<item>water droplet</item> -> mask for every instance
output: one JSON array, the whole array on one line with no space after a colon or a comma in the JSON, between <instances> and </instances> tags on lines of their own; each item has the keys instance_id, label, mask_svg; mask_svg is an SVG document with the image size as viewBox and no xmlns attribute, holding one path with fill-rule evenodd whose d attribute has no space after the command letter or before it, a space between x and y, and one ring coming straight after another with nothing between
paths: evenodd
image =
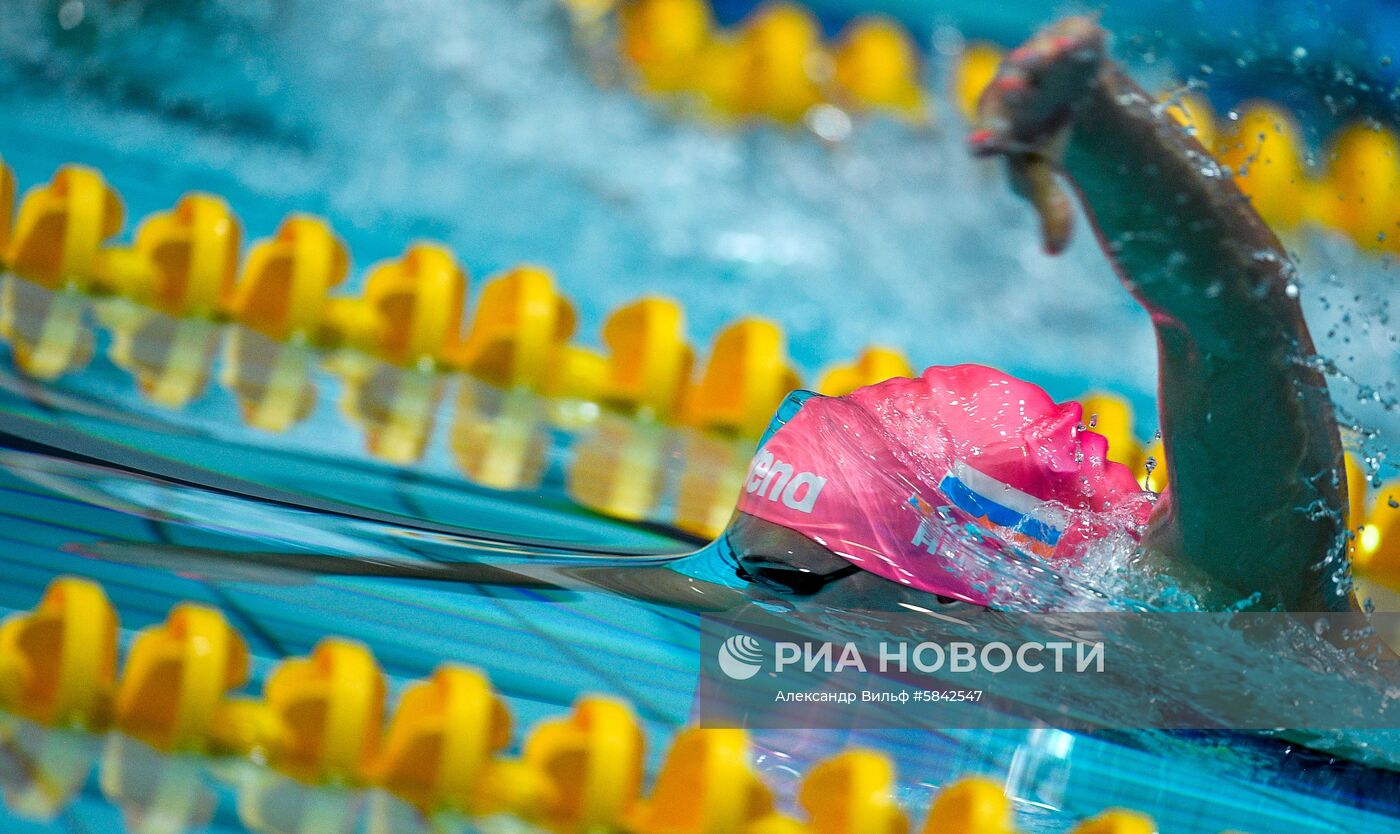
<instances>
[{"instance_id":1,"label":"water droplet","mask_svg":"<svg viewBox=\"0 0 1400 834\"><path fill-rule=\"evenodd\" d=\"M85 8L82 0L68 0L59 7L58 14L58 21L61 28L65 30L70 30L81 24L85 17Z\"/></svg>"},{"instance_id":2,"label":"water droplet","mask_svg":"<svg viewBox=\"0 0 1400 834\"><path fill-rule=\"evenodd\" d=\"M932 45L937 52L943 55L956 55L962 52L966 45L963 35L956 27L948 25L940 25L935 28L932 37Z\"/></svg>"},{"instance_id":3,"label":"water droplet","mask_svg":"<svg viewBox=\"0 0 1400 834\"><path fill-rule=\"evenodd\" d=\"M840 142L849 138L853 127L850 117L840 108L827 104L821 104L810 109L806 115L806 121L809 128L819 137L830 142Z\"/></svg>"}]
</instances>

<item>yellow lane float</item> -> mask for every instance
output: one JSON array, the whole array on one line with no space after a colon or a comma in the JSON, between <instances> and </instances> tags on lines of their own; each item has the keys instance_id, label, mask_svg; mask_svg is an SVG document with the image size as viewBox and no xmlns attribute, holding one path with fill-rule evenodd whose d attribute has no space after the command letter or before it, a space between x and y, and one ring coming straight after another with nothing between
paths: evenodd
<instances>
[{"instance_id":1,"label":"yellow lane float","mask_svg":"<svg viewBox=\"0 0 1400 834\"><path fill-rule=\"evenodd\" d=\"M719 33L707 42L697 58L691 82L694 91L711 116L721 121L740 115L740 101L745 82L744 71L744 54L738 35L731 33Z\"/></svg>"},{"instance_id":2,"label":"yellow lane float","mask_svg":"<svg viewBox=\"0 0 1400 834\"><path fill-rule=\"evenodd\" d=\"M22 199L12 230L7 223L8 242L2 259L10 270L32 284L59 292L45 300L7 277L0 293L0 337L12 344L17 365L28 375L50 380L85 364L91 356L91 339L83 323L90 303L78 292L87 289L103 290L98 284L103 243L120 230L125 212L120 198L96 170L70 164L61 168L49 183L31 189ZM0 190L13 191L13 179L6 166L0 177ZM6 216L12 200L5 200Z\"/></svg>"},{"instance_id":3,"label":"yellow lane float","mask_svg":"<svg viewBox=\"0 0 1400 834\"><path fill-rule=\"evenodd\" d=\"M566 488L569 496L581 505L615 518L639 521L652 519L663 496L667 469L675 443L674 433L661 425L616 414L604 413L586 429L574 448L574 459L567 472Z\"/></svg>"},{"instance_id":4,"label":"yellow lane float","mask_svg":"<svg viewBox=\"0 0 1400 834\"><path fill-rule=\"evenodd\" d=\"M349 258L345 246L332 232L324 220L306 215L293 215L285 219L273 237L254 244L248 253L229 308L233 318L246 327L278 341L314 342L319 338L330 291L344 281L348 274Z\"/></svg>"},{"instance_id":5,"label":"yellow lane float","mask_svg":"<svg viewBox=\"0 0 1400 834\"><path fill-rule=\"evenodd\" d=\"M1365 578L1387 586L1400 592L1400 481L1393 481L1380 488L1363 525L1358 532L1353 564L1358 574Z\"/></svg>"},{"instance_id":6,"label":"yellow lane float","mask_svg":"<svg viewBox=\"0 0 1400 834\"><path fill-rule=\"evenodd\" d=\"M324 638L308 657L283 659L268 675L261 700L229 695L247 681L249 657L243 638L214 610L186 602L175 607L164 622L138 633L117 679L117 616L100 587L84 579L55 578L34 611L13 615L0 630L0 742L26 762L25 770L4 779L5 801L26 818L53 819L77 795L100 756L100 787L133 824L208 821L217 801L207 787L211 777L229 782L236 792L238 817L252 830L297 832L366 831L400 834L473 824L466 817L505 815L559 834L606 830L649 834L906 834L911 818L894 799L895 771L887 756L855 748L816 763L801 780L795 802L803 817L788 817L755 767L754 752L742 729L680 728L649 787L643 773L646 740L634 712L626 702L597 695L582 696L569 714L537 722L511 757L511 714L482 672L448 664L404 688L387 727L383 726L385 679L372 655L356 642ZM1015 834L1012 809L1001 784L979 776L951 783L933 796L921 834ZM1150 818L1114 808L1080 824L1075 834L1152 834ZM43 730L41 725L105 727L109 718L147 743L114 734L102 740L80 732ZM207 750L254 759L208 761L164 754L168 750ZM359 785L379 787L385 794L345 789Z\"/></svg>"},{"instance_id":7,"label":"yellow lane float","mask_svg":"<svg viewBox=\"0 0 1400 834\"><path fill-rule=\"evenodd\" d=\"M350 259L344 245L321 218L294 214L283 221L274 237L254 244L248 254L229 306L232 316L242 327L228 330L224 346L224 384L236 392L245 418L262 431L282 432L309 415L315 401L315 390L309 383L309 368L314 360L307 347L312 344L336 341L334 320L328 318L330 290L346 280Z\"/></svg>"},{"instance_id":8,"label":"yellow lane float","mask_svg":"<svg viewBox=\"0 0 1400 834\"><path fill-rule=\"evenodd\" d=\"M187 756L169 756L139 741L120 735L109 736L101 757L99 785L102 793L113 805L121 808L126 830L139 834L171 834L202 829L212 820L219 801L209 786L198 762Z\"/></svg>"},{"instance_id":9,"label":"yellow lane float","mask_svg":"<svg viewBox=\"0 0 1400 834\"><path fill-rule=\"evenodd\" d=\"M220 197L199 193L183 195L172 210L149 215L139 226L135 236L135 250L148 258L157 274L150 305L172 316L210 317L221 311L231 298L238 271L241 228L226 203Z\"/></svg>"},{"instance_id":10,"label":"yellow lane float","mask_svg":"<svg viewBox=\"0 0 1400 834\"><path fill-rule=\"evenodd\" d=\"M404 691L385 736L382 751L367 773L371 782L383 786L425 811L443 807L471 811L484 801L477 795L494 756L510 742L511 716L482 673L468 668L448 665L438 668L428 680L417 682Z\"/></svg>"},{"instance_id":11,"label":"yellow lane float","mask_svg":"<svg viewBox=\"0 0 1400 834\"><path fill-rule=\"evenodd\" d=\"M995 45L982 42L974 42L968 44L956 60L950 86L952 100L963 117L970 122L975 120L981 94L995 77L1005 53L1003 49Z\"/></svg>"},{"instance_id":12,"label":"yellow lane float","mask_svg":"<svg viewBox=\"0 0 1400 834\"><path fill-rule=\"evenodd\" d=\"M35 611L11 616L0 627L0 706L41 723L102 727L109 719L116 674L117 648L117 615L101 588L93 582L76 578L59 578L50 584Z\"/></svg>"},{"instance_id":13,"label":"yellow lane float","mask_svg":"<svg viewBox=\"0 0 1400 834\"><path fill-rule=\"evenodd\" d=\"M1079 398L1083 411L1083 422L1086 427L1104 436L1108 440L1109 459L1127 466L1135 472L1141 472L1144 459L1143 447L1134 431L1134 418L1132 408L1125 398L1115 394L1104 392L1091 392Z\"/></svg>"},{"instance_id":14,"label":"yellow lane float","mask_svg":"<svg viewBox=\"0 0 1400 834\"><path fill-rule=\"evenodd\" d=\"M546 269L528 265L515 268L487 283L480 297L471 329L462 344L450 354L451 361L469 373L502 387L534 387L543 382L576 327L576 315L572 304L557 291L552 275Z\"/></svg>"},{"instance_id":15,"label":"yellow lane float","mask_svg":"<svg viewBox=\"0 0 1400 834\"><path fill-rule=\"evenodd\" d=\"M743 730L686 728L675 737L648 797L634 805L624 827L636 834L729 834L741 832L773 812L773 796L752 768L752 749Z\"/></svg>"},{"instance_id":16,"label":"yellow lane float","mask_svg":"<svg viewBox=\"0 0 1400 834\"><path fill-rule=\"evenodd\" d=\"M1221 164L1227 167L1261 216L1278 231L1290 232L1296 229L1303 218L1303 201L1299 196L1307 184L1299 130L1291 115L1271 102L1255 101L1240 105L1237 119L1230 123L1219 139L1217 157Z\"/></svg>"},{"instance_id":17,"label":"yellow lane float","mask_svg":"<svg viewBox=\"0 0 1400 834\"><path fill-rule=\"evenodd\" d=\"M543 816L550 827L563 832L583 832L616 827L641 793L644 738L629 705L612 699L590 696L580 700L568 717L547 720L534 728L523 746L523 761L550 778L556 787L555 800Z\"/></svg>"},{"instance_id":18,"label":"yellow lane float","mask_svg":"<svg viewBox=\"0 0 1400 834\"><path fill-rule=\"evenodd\" d=\"M1006 797L1003 786L986 778L968 778L952 784L939 792L930 809L921 834L1014 834L1014 816L1010 801Z\"/></svg>"},{"instance_id":19,"label":"yellow lane float","mask_svg":"<svg viewBox=\"0 0 1400 834\"><path fill-rule=\"evenodd\" d=\"M764 319L746 318L727 326L716 336L709 360L698 382L691 386L686 397L686 422L701 428L756 437L761 434L781 400L791 391L801 386L801 379L787 359L784 334L775 323Z\"/></svg>"},{"instance_id":20,"label":"yellow lane float","mask_svg":"<svg viewBox=\"0 0 1400 834\"><path fill-rule=\"evenodd\" d=\"M11 167L0 156L0 267L7 265L9 244L17 186L15 176Z\"/></svg>"},{"instance_id":21,"label":"yellow lane float","mask_svg":"<svg viewBox=\"0 0 1400 834\"><path fill-rule=\"evenodd\" d=\"M100 254L98 282L121 298L105 299L97 305L97 315L114 333L109 354L114 363L134 373L144 397L169 408L179 408L203 394L217 351L218 328L213 319L229 301L237 274L240 236L239 224L221 198L193 192L182 197L171 211L151 214L138 226L133 248L107 248Z\"/></svg>"},{"instance_id":22,"label":"yellow lane float","mask_svg":"<svg viewBox=\"0 0 1400 834\"><path fill-rule=\"evenodd\" d=\"M622 4L619 11L619 47L622 55L637 72L643 88L651 92L666 93L680 92L690 87L696 62L710 39L713 23L710 7L705 0L636 0Z\"/></svg>"},{"instance_id":23,"label":"yellow lane float","mask_svg":"<svg viewBox=\"0 0 1400 834\"><path fill-rule=\"evenodd\" d=\"M746 115L763 116L787 123L799 121L811 107L822 100L820 84L826 80L821 74L828 71L829 58L823 50L819 25L810 11L793 3L777 2L762 7L746 20L739 36L742 85L739 95L739 107Z\"/></svg>"},{"instance_id":24,"label":"yellow lane float","mask_svg":"<svg viewBox=\"0 0 1400 834\"><path fill-rule=\"evenodd\" d=\"M906 834L909 825L907 818L894 799L894 769L887 757L872 751L856 749L838 755L815 766L802 782L798 795L798 803L808 814L812 834Z\"/></svg>"},{"instance_id":25,"label":"yellow lane float","mask_svg":"<svg viewBox=\"0 0 1400 834\"><path fill-rule=\"evenodd\" d=\"M440 244L415 242L399 259L376 264L367 274L362 300L379 319L375 352L381 359L397 364L431 368L461 347L461 325L468 279L451 252Z\"/></svg>"},{"instance_id":26,"label":"yellow lane float","mask_svg":"<svg viewBox=\"0 0 1400 834\"><path fill-rule=\"evenodd\" d=\"M1208 153L1213 153L1217 145L1217 132L1214 113L1209 103L1204 97L1194 93L1183 93L1168 98L1167 112L1193 136Z\"/></svg>"},{"instance_id":27,"label":"yellow lane float","mask_svg":"<svg viewBox=\"0 0 1400 834\"><path fill-rule=\"evenodd\" d=\"M53 291L23 279L11 272L0 276L0 339L11 345L14 364L25 375L42 380L51 380L84 367L94 353L93 333L85 321L92 300L82 293L65 290Z\"/></svg>"},{"instance_id":28,"label":"yellow lane float","mask_svg":"<svg viewBox=\"0 0 1400 834\"><path fill-rule=\"evenodd\" d=\"M602 331L602 339L609 352L606 379L600 396L604 403L616 406L645 419L672 420L678 412L694 360L694 352L686 341L683 312L677 302L660 298L644 298L617 309L605 321Z\"/></svg>"},{"instance_id":29,"label":"yellow lane float","mask_svg":"<svg viewBox=\"0 0 1400 834\"><path fill-rule=\"evenodd\" d=\"M515 389L502 391L468 378L459 379L454 415L448 440L450 451L464 477L473 483L500 490L532 489L540 483L546 466L550 442L545 408L539 397L527 390Z\"/></svg>"},{"instance_id":30,"label":"yellow lane float","mask_svg":"<svg viewBox=\"0 0 1400 834\"><path fill-rule=\"evenodd\" d=\"M270 759L286 771L309 778L336 781L354 780L363 774L377 751L385 698L385 679L370 651L358 643L332 638L321 641L309 657L284 660L269 676L263 689L266 708L276 722L277 734L266 740Z\"/></svg>"},{"instance_id":31,"label":"yellow lane float","mask_svg":"<svg viewBox=\"0 0 1400 834\"><path fill-rule=\"evenodd\" d=\"M753 440L762 433L784 396L802 383L788 362L783 334L776 324L762 319L745 319L724 328L715 340L709 361L699 380L686 392L685 421L701 430L684 436L684 466L680 476L674 521L678 528L711 538L725 529L753 453Z\"/></svg>"},{"instance_id":32,"label":"yellow lane float","mask_svg":"<svg viewBox=\"0 0 1400 834\"><path fill-rule=\"evenodd\" d=\"M906 358L895 349L870 345L853 364L832 367L821 379L816 390L820 393L830 396L842 396L862 387L897 377L914 377L916 373Z\"/></svg>"},{"instance_id":33,"label":"yellow lane float","mask_svg":"<svg viewBox=\"0 0 1400 834\"><path fill-rule=\"evenodd\" d=\"M853 21L841 32L834 54L834 82L838 98L858 110L873 109L890 111L914 120L923 118L926 111L923 92L918 82L921 73L919 53L907 31L891 19L881 16L867 16Z\"/></svg>"},{"instance_id":34,"label":"yellow lane float","mask_svg":"<svg viewBox=\"0 0 1400 834\"><path fill-rule=\"evenodd\" d=\"M28 192L21 203L4 259L9 268L30 281L51 289L67 286L87 287L96 273L96 264L102 245L122 228L124 208L119 197L97 171L83 166L68 165L60 168L51 181Z\"/></svg>"},{"instance_id":35,"label":"yellow lane float","mask_svg":"<svg viewBox=\"0 0 1400 834\"><path fill-rule=\"evenodd\" d=\"M75 798L81 794L100 750L100 738L71 730L50 730L16 717L0 712L0 740L10 760L25 763L22 768L8 769L0 785L6 805L17 815L30 820L50 823L59 818Z\"/></svg>"},{"instance_id":36,"label":"yellow lane float","mask_svg":"<svg viewBox=\"0 0 1400 834\"><path fill-rule=\"evenodd\" d=\"M125 732L161 750L200 748L210 735L215 716L229 691L239 689L247 682L249 671L249 651L241 635L231 628L219 611L187 603L174 608L164 624L142 631L131 646L115 701L115 723Z\"/></svg>"},{"instance_id":37,"label":"yellow lane float","mask_svg":"<svg viewBox=\"0 0 1400 834\"><path fill-rule=\"evenodd\" d=\"M1156 834L1157 829L1151 818L1135 812L1118 809L1110 809L1080 824L1073 829L1072 834Z\"/></svg>"},{"instance_id":38,"label":"yellow lane float","mask_svg":"<svg viewBox=\"0 0 1400 834\"><path fill-rule=\"evenodd\" d=\"M1354 124L1346 127L1333 138L1327 157L1325 188L1321 188L1321 202L1314 205L1314 220L1323 225L1345 233L1360 247L1396 251L1400 244L1400 142L1392 131L1364 124Z\"/></svg>"}]
</instances>

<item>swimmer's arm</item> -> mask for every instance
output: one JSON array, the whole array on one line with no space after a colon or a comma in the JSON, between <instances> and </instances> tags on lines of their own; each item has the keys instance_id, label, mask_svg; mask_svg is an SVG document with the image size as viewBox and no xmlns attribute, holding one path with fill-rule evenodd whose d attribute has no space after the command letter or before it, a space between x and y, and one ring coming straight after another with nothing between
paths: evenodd
<instances>
[{"instance_id":1,"label":"swimmer's arm","mask_svg":"<svg viewBox=\"0 0 1400 834\"><path fill-rule=\"evenodd\" d=\"M1342 509L1346 506L1340 442L1332 405L1297 298L1293 269L1282 247L1225 172L1219 172L1194 139L1161 115L1157 106L1115 67L1108 66L1087 110L1078 116L1062 160L1123 283L1151 315L1159 344L1159 405L1170 485L1149 532L1148 545L1211 577L1220 602L1260 593L1260 605L1298 611L1341 610L1350 602L1333 575L1344 570Z\"/></svg>"}]
</instances>

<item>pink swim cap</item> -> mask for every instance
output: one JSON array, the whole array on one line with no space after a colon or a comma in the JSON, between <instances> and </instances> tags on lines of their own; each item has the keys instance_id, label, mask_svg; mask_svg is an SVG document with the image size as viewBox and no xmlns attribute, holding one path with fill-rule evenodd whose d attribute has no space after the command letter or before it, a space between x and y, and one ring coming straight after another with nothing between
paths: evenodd
<instances>
[{"instance_id":1,"label":"pink swim cap","mask_svg":"<svg viewBox=\"0 0 1400 834\"><path fill-rule=\"evenodd\" d=\"M986 593L946 561L941 534L929 521L932 508L951 505L1006 540L1052 559L1072 559L1074 545L1146 521L1152 505L1127 467L1107 460L1107 441L1101 434L1081 428L1082 407L1077 403L1056 404L1042 388L980 365L929 367L918 379L895 378L837 398L814 396L763 444L752 463L737 505L741 511L798 532L866 570L911 587L986 605Z\"/></svg>"}]
</instances>

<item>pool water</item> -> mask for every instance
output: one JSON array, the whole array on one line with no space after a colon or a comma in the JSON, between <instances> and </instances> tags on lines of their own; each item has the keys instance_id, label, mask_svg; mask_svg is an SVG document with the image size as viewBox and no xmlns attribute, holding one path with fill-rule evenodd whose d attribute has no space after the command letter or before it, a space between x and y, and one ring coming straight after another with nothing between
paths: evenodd
<instances>
[{"instance_id":1,"label":"pool water","mask_svg":"<svg viewBox=\"0 0 1400 834\"><path fill-rule=\"evenodd\" d=\"M42 2L25 3L0 38L1 152L25 185L42 181L66 161L97 166L123 195L132 219L169 206L184 190L203 189L225 196L243 221L247 241L268 235L288 210L324 213L351 246L357 271L422 236L446 241L478 279L523 260L549 265L578 306L586 342L607 311L644 292L679 297L698 343L735 316L760 313L784 325L795 361L811 373L877 339L905 350L917 364L977 360L1035 380L1063 399L1099 385L1126 392L1150 415L1156 365L1147 319L1121 290L1087 234L1060 260L1041 257L1030 217L991 170L967 159L954 113L929 132L871 121L838 146L770 127L728 131L678 119L609 82L572 39L564 17L550 2L416 3L410 12L371 1L91 7L83 24L65 31ZM308 418L283 435L241 426L239 395L212 369L205 393L178 413L147 403L126 371L109 361L110 315L83 307L91 360L55 382L28 380L5 360L0 395L4 437L1 609L26 610L53 576L72 572L100 579L121 614L125 641L186 598L221 607L252 643L254 691L275 662L335 633L370 645L396 690L448 659L486 669L524 728L592 691L627 697L645 724L654 758L692 714L698 664L695 613L614 594L343 577L202 576L188 567L201 553L283 552L420 561L571 559L641 566L697 549L701 538L676 529L678 479L689 465L722 488L752 446L676 433L663 441L662 488L645 524L620 522L578 507L570 475L591 432L552 403L455 377L429 398L421 461L407 468L380 462L366 443L368 417L344 414L345 381L309 363L317 400ZM1393 775L1269 741L993 730L756 733L760 770L781 796L814 761L853 744L877 747L896 759L905 805L923 808L933 788L968 772L1004 778L1027 831L1059 831L1111 804L1152 813L1162 831L1386 831L1397 811ZM14 725L0 729L20 750L66 750L76 798L45 814L13 788L1 813L6 830L119 830L123 806L131 830L156 779L186 785L212 830L295 830L283 820L316 808L324 830L411 830L410 814L383 796L312 789L233 765L153 756L136 744ZM1387 307L1397 292L1389 264L1330 239L1299 240L1310 322L1337 370L1333 394L1376 452L1393 436L1396 354ZM508 439L521 445L511 480L480 462ZM247 807L277 806L255 825ZM25 288L32 310L53 302Z\"/></svg>"},{"instance_id":2,"label":"pool water","mask_svg":"<svg viewBox=\"0 0 1400 834\"><path fill-rule=\"evenodd\" d=\"M100 579L121 614L124 643L183 599L220 606L251 642L254 692L278 659L306 653L329 633L371 645L395 691L449 660L486 669L524 728L567 707L582 693L605 692L629 699L652 739L665 739L694 714L699 624L694 610L642 601L635 594L377 578L331 577L221 569L207 554L282 553L291 565L299 555L406 564L481 562L505 565L552 560L625 565L635 570L695 549L697 540L664 523L641 527L592 514L570 503L567 490L584 432L548 428L548 459L530 490L493 491L439 462L453 459L444 445L472 398L444 397L422 466L405 469L380 463L363 450L363 429L337 410L328 396L304 427L278 438L238 425L230 391L213 387L200 405L181 414L143 404L126 371L109 363L107 331L92 325L93 357L88 366L55 382L38 384L7 369L0 378L5 431L5 577L0 603L7 611L28 609L51 577L70 572ZM1075 818L1118 803L1153 814L1164 830L1217 831L1228 825L1252 830L1361 830L1394 813L1396 776L1263 739L1109 734L1103 737L1015 726L1001 730L755 732L763 774L782 796L816 760L851 745L872 745L892 755L902 775L901 800L920 808L933 788L968 772L1004 777L1029 831L1062 831ZM265 772L232 781L221 765L159 756L138 743L11 726L12 742L22 751L78 748L77 762L100 762L77 799L59 803L65 816L98 829L115 811L101 797L138 810L149 797L139 775L194 785L219 827L250 825L246 804L294 802L283 794L310 790ZM351 828L391 799L342 791L314 795ZM332 391L336 378L318 369L313 376L318 391ZM14 799L6 812L21 820L36 810ZM114 770L137 784L118 790L104 774ZM527 395L541 416L552 403ZM450 382L465 388L482 384L458 377ZM22 770L11 774L12 785L26 783Z\"/></svg>"}]
</instances>

